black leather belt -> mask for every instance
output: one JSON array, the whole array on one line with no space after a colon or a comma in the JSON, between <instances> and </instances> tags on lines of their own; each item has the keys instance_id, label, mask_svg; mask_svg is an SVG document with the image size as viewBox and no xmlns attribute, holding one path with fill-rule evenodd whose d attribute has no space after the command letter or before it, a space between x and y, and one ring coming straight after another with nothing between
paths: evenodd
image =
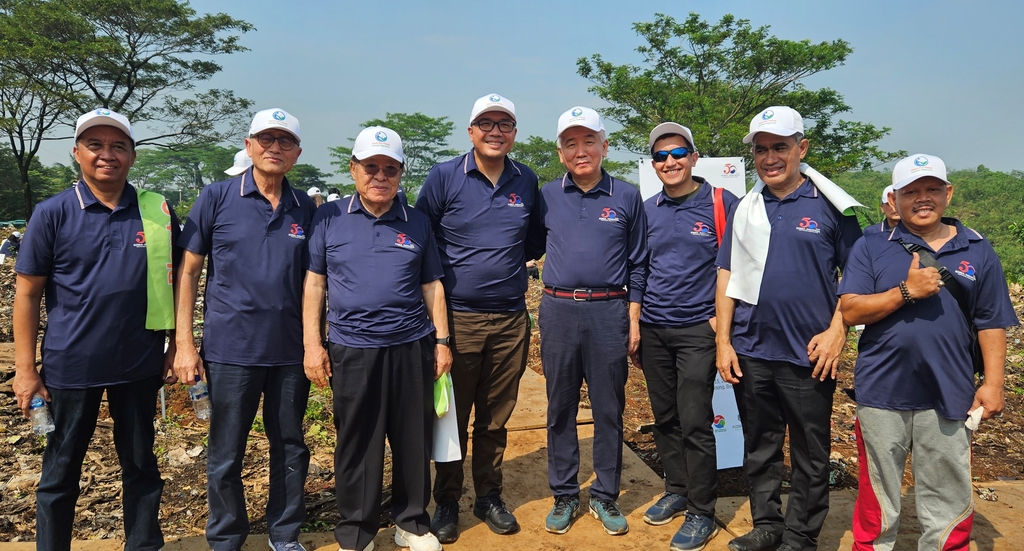
<instances>
[{"instance_id":1,"label":"black leather belt","mask_svg":"<svg viewBox=\"0 0 1024 551\"><path fill-rule=\"evenodd\" d=\"M601 289L579 288L575 289L561 288L550 286L545 286L544 292L549 295L558 298L572 299L579 302L590 301L599 301L624 298L628 295L626 289L606 288Z\"/></svg>"}]
</instances>

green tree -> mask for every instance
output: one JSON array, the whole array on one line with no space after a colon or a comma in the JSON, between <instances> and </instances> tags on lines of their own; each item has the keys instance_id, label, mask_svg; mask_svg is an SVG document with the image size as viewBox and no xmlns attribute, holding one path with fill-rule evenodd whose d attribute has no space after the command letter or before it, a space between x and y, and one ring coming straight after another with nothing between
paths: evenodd
<instances>
[{"instance_id":1,"label":"green tree","mask_svg":"<svg viewBox=\"0 0 1024 551\"><path fill-rule=\"evenodd\" d=\"M665 14L656 14L653 22L637 22L632 27L647 43L637 48L644 61L644 66L612 64L597 54L577 59L577 73L595 83L588 89L612 105L601 110L603 115L624 127L610 136L611 145L646 155L648 133L657 123L677 120L693 130L699 151L708 156L749 156L749 148L741 143L752 117L771 105L788 105L805 117L806 134L812 144L807 161L823 174L832 175L854 169L866 169L899 157L904 152L886 152L874 145L891 130L865 123L842 120L833 123L834 116L851 110L837 91L827 88L809 90L802 82L805 78L843 64L853 48L843 40L813 44L808 40L792 41L770 35L768 26L752 28L749 21L726 15L714 26L692 12L683 23Z\"/></svg>"},{"instance_id":2,"label":"green tree","mask_svg":"<svg viewBox=\"0 0 1024 551\"><path fill-rule=\"evenodd\" d=\"M434 165L457 155L459 151L449 148L447 143L455 124L445 116L434 118L418 112L413 114L403 113L386 113L385 119L374 119L364 122L362 127L381 126L394 130L401 137L405 159L405 169L402 178L402 187L409 197L410 203L414 200L430 169ZM339 169L335 173L344 177L349 175L349 164L352 154L352 147L339 146L329 148L330 155L335 159L330 162Z\"/></svg>"},{"instance_id":3,"label":"green tree","mask_svg":"<svg viewBox=\"0 0 1024 551\"><path fill-rule=\"evenodd\" d=\"M292 168L286 175L290 185L294 188L305 191L314 186L324 190L327 185L327 179L332 174L323 172L318 168L310 164L296 164Z\"/></svg>"},{"instance_id":4,"label":"green tree","mask_svg":"<svg viewBox=\"0 0 1024 551\"><path fill-rule=\"evenodd\" d=\"M524 142L518 140L510 154L513 158L531 168L538 176L539 185L543 185L566 174L566 169L559 159L556 142L539 136L531 136ZM627 179L637 168L635 163L610 160L606 158L602 163L602 167L614 177L627 181L635 185L635 183Z\"/></svg>"},{"instance_id":5,"label":"green tree","mask_svg":"<svg viewBox=\"0 0 1024 551\"><path fill-rule=\"evenodd\" d=\"M239 34L253 29L250 24L222 13L199 15L185 1L172 0L2 0L0 8L0 64L4 77L0 82L7 92L21 88L31 90L32 102L22 99L19 110L4 109L3 118L17 121L2 124L22 171L27 211L32 209L32 188L25 176L41 140L52 138L56 121L71 125L78 115L100 106L126 115L136 129L149 128L153 136L138 136L138 145L150 144L179 149L197 143L215 143L237 134L247 119L251 102L225 90L195 91L197 84L210 80L222 67L208 58L247 50L239 44ZM31 132L14 132L19 128L31 128Z\"/></svg>"},{"instance_id":6,"label":"green tree","mask_svg":"<svg viewBox=\"0 0 1024 551\"><path fill-rule=\"evenodd\" d=\"M5 148L0 148L0 220L25 219L25 213L23 199L23 188L19 166L11 151ZM42 165L38 158L34 158L28 172L28 178L35 192L36 198L41 201L67 188L76 178L76 172L73 168L59 164L48 166Z\"/></svg>"},{"instance_id":7,"label":"green tree","mask_svg":"<svg viewBox=\"0 0 1024 551\"><path fill-rule=\"evenodd\" d=\"M223 171L232 165L235 149L212 144L207 144L178 149L158 148L144 148L137 151L136 161L129 174L129 181L141 188L158 192L164 195L171 206L175 208L178 215L184 217L205 185L229 178Z\"/></svg>"}]
</instances>

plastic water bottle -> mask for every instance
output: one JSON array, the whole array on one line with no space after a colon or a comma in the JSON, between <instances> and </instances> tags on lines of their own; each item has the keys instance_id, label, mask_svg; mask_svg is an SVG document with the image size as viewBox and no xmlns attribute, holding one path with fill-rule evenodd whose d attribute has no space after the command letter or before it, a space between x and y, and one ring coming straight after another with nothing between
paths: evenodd
<instances>
[{"instance_id":1,"label":"plastic water bottle","mask_svg":"<svg viewBox=\"0 0 1024 551\"><path fill-rule=\"evenodd\" d=\"M55 426L47 404L44 398L37 393L30 401L29 415L33 433L37 435L44 435L54 430Z\"/></svg>"},{"instance_id":2,"label":"plastic water bottle","mask_svg":"<svg viewBox=\"0 0 1024 551\"><path fill-rule=\"evenodd\" d=\"M202 382L200 376L195 376L195 384L188 387L188 391L193 403L197 418L203 420L207 420L210 418L211 408L208 389L206 384Z\"/></svg>"}]
</instances>

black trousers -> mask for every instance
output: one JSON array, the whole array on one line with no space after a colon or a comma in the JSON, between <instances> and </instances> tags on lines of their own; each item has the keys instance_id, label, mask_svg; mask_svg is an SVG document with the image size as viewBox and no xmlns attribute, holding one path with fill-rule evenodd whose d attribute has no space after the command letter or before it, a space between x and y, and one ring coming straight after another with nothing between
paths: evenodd
<instances>
[{"instance_id":1,"label":"black trousers","mask_svg":"<svg viewBox=\"0 0 1024 551\"><path fill-rule=\"evenodd\" d=\"M333 413L337 436L335 455L335 471L337 507L341 518L334 531L337 542L343 549L364 549L378 532L380 518L384 460L384 442L386 436L392 451L392 514L396 525L416 535L425 535L429 530L430 517L425 511L430 498L430 455L435 414L433 410L434 346L432 337L408 343L379 348L361 349L330 343L328 348L332 366Z\"/></svg>"},{"instance_id":2,"label":"black trousers","mask_svg":"<svg viewBox=\"0 0 1024 551\"><path fill-rule=\"evenodd\" d=\"M718 490L716 443L712 426L714 418L713 404L716 350L714 330L705 322L689 327L665 327L641 323L641 360L655 421L653 435L665 475L665 491L688 497L689 512L707 517L714 517Z\"/></svg>"},{"instance_id":3,"label":"black trousers","mask_svg":"<svg viewBox=\"0 0 1024 551\"><path fill-rule=\"evenodd\" d=\"M754 525L783 536L783 541L800 550L817 549L817 539L829 508L829 487L830 423L836 380L829 378L823 382L811 377L811 368L786 362L766 361L739 356L742 379L734 388L745 440L744 469L750 489L750 507ZM790 435L791 489L785 518L781 510L781 489L784 459L783 448L787 427Z\"/></svg>"}]
</instances>

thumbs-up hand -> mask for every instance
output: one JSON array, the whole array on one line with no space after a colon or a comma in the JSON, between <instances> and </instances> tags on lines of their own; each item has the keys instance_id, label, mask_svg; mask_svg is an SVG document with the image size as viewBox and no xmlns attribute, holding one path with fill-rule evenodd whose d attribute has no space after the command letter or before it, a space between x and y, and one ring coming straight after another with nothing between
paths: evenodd
<instances>
[{"instance_id":1,"label":"thumbs-up hand","mask_svg":"<svg viewBox=\"0 0 1024 551\"><path fill-rule=\"evenodd\" d=\"M916 251L913 254L906 281L907 288L912 298L916 300L933 296L939 293L943 285L940 274L936 268L930 267L920 268L920 256Z\"/></svg>"}]
</instances>

